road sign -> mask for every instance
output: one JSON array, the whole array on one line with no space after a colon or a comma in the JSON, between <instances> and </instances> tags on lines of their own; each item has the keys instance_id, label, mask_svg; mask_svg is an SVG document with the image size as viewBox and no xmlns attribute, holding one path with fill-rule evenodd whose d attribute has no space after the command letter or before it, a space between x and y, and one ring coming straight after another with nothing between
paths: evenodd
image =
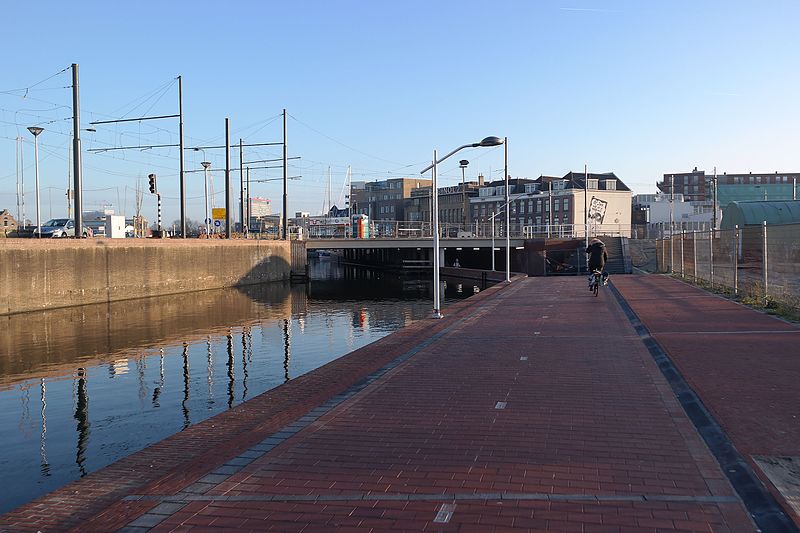
<instances>
[{"instance_id":1,"label":"road sign","mask_svg":"<svg viewBox=\"0 0 800 533\"><path fill-rule=\"evenodd\" d=\"M216 220L225 220L226 216L226 209L224 208L213 208L212 211L212 218Z\"/></svg>"},{"instance_id":2,"label":"road sign","mask_svg":"<svg viewBox=\"0 0 800 533\"><path fill-rule=\"evenodd\" d=\"M221 221L219 220L215 220L214 222L214 226L216 227L220 227L221 225Z\"/></svg>"}]
</instances>

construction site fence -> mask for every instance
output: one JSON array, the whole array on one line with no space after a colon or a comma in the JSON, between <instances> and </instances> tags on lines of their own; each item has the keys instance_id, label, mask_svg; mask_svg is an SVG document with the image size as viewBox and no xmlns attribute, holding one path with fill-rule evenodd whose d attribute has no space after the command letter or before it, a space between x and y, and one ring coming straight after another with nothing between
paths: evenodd
<instances>
[{"instance_id":1,"label":"construction site fence","mask_svg":"<svg viewBox=\"0 0 800 533\"><path fill-rule=\"evenodd\" d=\"M766 305L770 302L780 302L800 310L800 224L769 225L764 221L761 225L750 225L727 230L685 231L656 241L657 268L660 273L669 273L732 295L757 301Z\"/></svg>"}]
</instances>

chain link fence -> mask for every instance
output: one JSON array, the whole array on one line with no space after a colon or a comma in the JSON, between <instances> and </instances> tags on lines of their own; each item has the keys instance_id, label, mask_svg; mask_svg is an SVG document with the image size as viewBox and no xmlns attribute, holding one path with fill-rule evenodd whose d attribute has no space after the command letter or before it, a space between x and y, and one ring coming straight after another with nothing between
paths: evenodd
<instances>
[{"instance_id":1,"label":"chain link fence","mask_svg":"<svg viewBox=\"0 0 800 533\"><path fill-rule=\"evenodd\" d=\"M670 273L726 293L766 305L770 302L780 302L795 309L800 309L800 224L772 225L763 224L759 226L747 226L730 230L695 231L676 233L673 237L656 240L656 247L658 272Z\"/></svg>"}]
</instances>

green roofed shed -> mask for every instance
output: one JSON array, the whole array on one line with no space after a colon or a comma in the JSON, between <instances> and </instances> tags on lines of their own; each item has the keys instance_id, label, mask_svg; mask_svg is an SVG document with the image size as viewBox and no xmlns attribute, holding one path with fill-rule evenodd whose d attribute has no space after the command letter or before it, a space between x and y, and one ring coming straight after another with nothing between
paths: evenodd
<instances>
[{"instance_id":1,"label":"green roofed shed","mask_svg":"<svg viewBox=\"0 0 800 533\"><path fill-rule=\"evenodd\" d=\"M793 224L800 224L800 201L747 201L733 202L723 209L720 229L732 229L737 225L741 227L752 225L761 225L765 220L768 225Z\"/></svg>"}]
</instances>

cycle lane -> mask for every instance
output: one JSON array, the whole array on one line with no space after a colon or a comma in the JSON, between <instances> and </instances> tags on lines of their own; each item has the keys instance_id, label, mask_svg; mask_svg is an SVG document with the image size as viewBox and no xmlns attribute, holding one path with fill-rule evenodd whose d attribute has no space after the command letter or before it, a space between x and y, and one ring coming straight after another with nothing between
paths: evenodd
<instances>
[{"instance_id":1,"label":"cycle lane","mask_svg":"<svg viewBox=\"0 0 800 533\"><path fill-rule=\"evenodd\" d=\"M207 485L178 495L150 494L140 496L159 502L163 512L129 524L129 531L244 530L385 530L500 531L506 529L541 531L751 531L755 529L741 503L686 416L616 301L605 291L599 299L588 295L582 278L531 278L508 287L380 378L295 431L276 436L239 469L207 478Z\"/></svg>"},{"instance_id":2,"label":"cycle lane","mask_svg":"<svg viewBox=\"0 0 800 533\"><path fill-rule=\"evenodd\" d=\"M665 276L618 276L614 281L615 286L651 336L664 351L731 443L730 453L738 453L796 524L800 522L800 432L800 349L800 327Z\"/></svg>"}]
</instances>

